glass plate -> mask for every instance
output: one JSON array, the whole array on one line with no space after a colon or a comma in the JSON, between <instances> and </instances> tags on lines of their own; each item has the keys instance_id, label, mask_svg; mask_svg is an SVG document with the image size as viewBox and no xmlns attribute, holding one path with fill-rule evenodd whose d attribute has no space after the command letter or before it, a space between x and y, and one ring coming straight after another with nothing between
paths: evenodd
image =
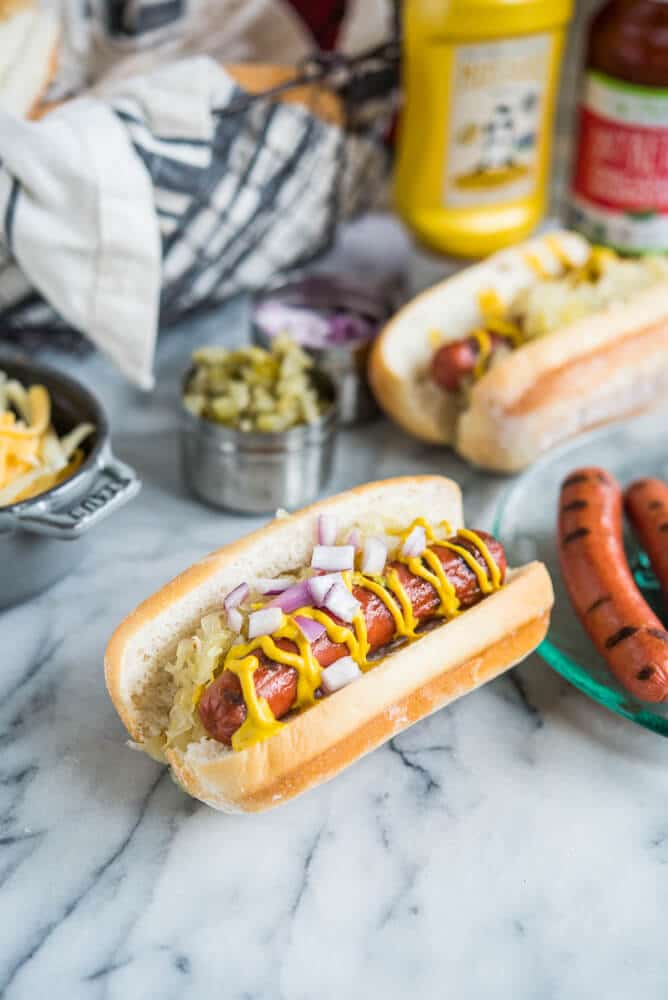
<instances>
[{"instance_id":1,"label":"glass plate","mask_svg":"<svg viewBox=\"0 0 668 1000\"><path fill-rule=\"evenodd\" d=\"M668 479L668 442L665 432L668 410L663 409L589 433L547 454L517 479L503 495L496 515L494 531L505 545L509 563L517 565L537 558L546 564L552 577L556 598L549 633L537 651L550 666L587 695L613 711L664 736L668 736L668 703L652 704L638 701L624 690L610 673L576 616L561 579L556 542L557 503L561 483L568 473L580 466L597 465L606 468L625 486L637 477L650 476ZM637 583L653 610L668 624L668 619L661 605L658 586L645 557L627 532L625 536L628 557Z\"/></svg>"}]
</instances>

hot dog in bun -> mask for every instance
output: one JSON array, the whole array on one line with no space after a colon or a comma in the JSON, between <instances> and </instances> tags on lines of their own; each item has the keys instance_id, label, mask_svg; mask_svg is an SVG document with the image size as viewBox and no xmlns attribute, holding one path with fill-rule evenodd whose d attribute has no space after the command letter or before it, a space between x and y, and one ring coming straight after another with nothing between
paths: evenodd
<instances>
[{"instance_id":1,"label":"hot dog in bun","mask_svg":"<svg viewBox=\"0 0 668 1000\"><path fill-rule=\"evenodd\" d=\"M426 441L450 445L474 465L509 473L523 468L556 443L586 429L651 406L665 399L668 392L668 260L658 256L622 260L611 250L594 247L577 234L561 230L498 253L431 288L406 305L381 331L370 360L370 379L379 403L405 430Z\"/></svg>"},{"instance_id":2,"label":"hot dog in bun","mask_svg":"<svg viewBox=\"0 0 668 1000\"><path fill-rule=\"evenodd\" d=\"M508 569L502 544L486 533L463 528L460 489L451 479L427 476L383 481L362 486L282 518L207 557L148 599L117 629L108 647L105 666L108 691L136 745L168 763L184 790L219 810L247 812L267 809L325 781L414 722L491 679L523 659L544 637L553 600L551 581L542 563Z\"/></svg>"}]
</instances>

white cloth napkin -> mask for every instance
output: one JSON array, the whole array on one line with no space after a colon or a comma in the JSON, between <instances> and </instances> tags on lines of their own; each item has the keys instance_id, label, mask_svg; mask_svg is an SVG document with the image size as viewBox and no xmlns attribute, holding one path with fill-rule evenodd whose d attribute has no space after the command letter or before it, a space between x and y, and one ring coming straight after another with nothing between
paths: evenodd
<instances>
[{"instance_id":1,"label":"white cloth napkin","mask_svg":"<svg viewBox=\"0 0 668 1000\"><path fill-rule=\"evenodd\" d=\"M152 184L146 168L134 150L128 134L111 108L95 100L81 99L66 104L40 123L31 123L3 114L0 118L0 218L4 219L4 240L28 281L48 300L69 324L81 331L114 360L126 375L143 388L151 388L154 346L157 333L161 269L161 249L159 225L153 205Z\"/></svg>"}]
</instances>

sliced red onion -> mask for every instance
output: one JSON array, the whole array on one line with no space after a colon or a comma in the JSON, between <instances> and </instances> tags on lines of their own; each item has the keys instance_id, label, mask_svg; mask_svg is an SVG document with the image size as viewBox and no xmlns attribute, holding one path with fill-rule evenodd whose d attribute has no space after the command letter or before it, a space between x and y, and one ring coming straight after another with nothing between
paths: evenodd
<instances>
[{"instance_id":1,"label":"sliced red onion","mask_svg":"<svg viewBox=\"0 0 668 1000\"><path fill-rule=\"evenodd\" d=\"M261 594L279 594L284 592L296 582L294 576L284 576L273 578L259 578L253 582L255 587Z\"/></svg>"},{"instance_id":2,"label":"sliced red onion","mask_svg":"<svg viewBox=\"0 0 668 1000\"><path fill-rule=\"evenodd\" d=\"M228 593L224 600L225 609L229 612L230 609L235 608L247 598L250 592L250 589L247 583L242 583Z\"/></svg>"},{"instance_id":3,"label":"sliced red onion","mask_svg":"<svg viewBox=\"0 0 668 1000\"><path fill-rule=\"evenodd\" d=\"M267 603L267 608L277 608L285 613L289 613L296 610L301 607L312 603L312 597L310 589L310 580L305 580L291 586Z\"/></svg>"},{"instance_id":4,"label":"sliced red onion","mask_svg":"<svg viewBox=\"0 0 668 1000\"><path fill-rule=\"evenodd\" d=\"M336 542L336 538L338 529L337 519L334 514L323 513L318 518L318 542L324 546L334 546Z\"/></svg>"},{"instance_id":5,"label":"sliced red onion","mask_svg":"<svg viewBox=\"0 0 668 1000\"><path fill-rule=\"evenodd\" d=\"M377 537L370 537L365 540L363 550L361 568L363 573L371 575L377 575L382 573L384 567L387 559L387 549L383 540Z\"/></svg>"},{"instance_id":6,"label":"sliced red onion","mask_svg":"<svg viewBox=\"0 0 668 1000\"><path fill-rule=\"evenodd\" d=\"M377 330L365 317L348 313L340 313L330 318L329 324L329 340L333 343L347 343L371 338Z\"/></svg>"},{"instance_id":7,"label":"sliced red onion","mask_svg":"<svg viewBox=\"0 0 668 1000\"><path fill-rule=\"evenodd\" d=\"M352 656L344 656L322 671L321 678L321 687L326 694L330 694L336 691L362 676L362 673Z\"/></svg>"},{"instance_id":8,"label":"sliced red onion","mask_svg":"<svg viewBox=\"0 0 668 1000\"><path fill-rule=\"evenodd\" d=\"M356 550L360 549L362 544L361 539L361 535L358 529L354 528L349 534L346 540L346 544L352 545Z\"/></svg>"},{"instance_id":9,"label":"sliced red onion","mask_svg":"<svg viewBox=\"0 0 668 1000\"><path fill-rule=\"evenodd\" d=\"M310 592L310 601L317 606L322 606L327 594L335 582L340 582L343 586L343 579L340 573L330 573L311 577L308 581L308 585Z\"/></svg>"},{"instance_id":10,"label":"sliced red onion","mask_svg":"<svg viewBox=\"0 0 668 1000\"><path fill-rule=\"evenodd\" d=\"M343 621L351 623L355 615L360 608L360 604L343 583L339 582L335 582L326 595L323 606Z\"/></svg>"},{"instance_id":11,"label":"sliced red onion","mask_svg":"<svg viewBox=\"0 0 668 1000\"><path fill-rule=\"evenodd\" d=\"M297 616L293 619L309 643L313 643L323 635L326 631L325 626L321 623L305 616Z\"/></svg>"},{"instance_id":12,"label":"sliced red onion","mask_svg":"<svg viewBox=\"0 0 668 1000\"><path fill-rule=\"evenodd\" d=\"M283 622L283 613L281 609L277 607L267 607L250 614L248 620L248 638L253 639L261 636L270 634L280 628Z\"/></svg>"},{"instance_id":13,"label":"sliced red onion","mask_svg":"<svg viewBox=\"0 0 668 1000\"><path fill-rule=\"evenodd\" d=\"M236 633L241 633L243 626L243 617L240 611L236 608L231 608L227 613L227 621L229 628L233 630Z\"/></svg>"},{"instance_id":14,"label":"sliced red onion","mask_svg":"<svg viewBox=\"0 0 668 1000\"><path fill-rule=\"evenodd\" d=\"M275 300L268 300L257 307L254 314L254 320L268 336L277 336L285 333L301 345L314 347L321 347L327 344L330 324L328 319L313 310L287 305Z\"/></svg>"},{"instance_id":15,"label":"sliced red onion","mask_svg":"<svg viewBox=\"0 0 668 1000\"><path fill-rule=\"evenodd\" d=\"M412 530L406 539L402 547L402 555L408 558L420 556L424 551L427 545L427 541L425 529L421 526L417 525Z\"/></svg>"},{"instance_id":16,"label":"sliced red onion","mask_svg":"<svg viewBox=\"0 0 668 1000\"><path fill-rule=\"evenodd\" d=\"M329 545L316 545L314 548L311 562L311 566L315 569L320 569L328 571L336 571L349 570L354 568L354 549L352 545L343 545L339 546Z\"/></svg>"}]
</instances>

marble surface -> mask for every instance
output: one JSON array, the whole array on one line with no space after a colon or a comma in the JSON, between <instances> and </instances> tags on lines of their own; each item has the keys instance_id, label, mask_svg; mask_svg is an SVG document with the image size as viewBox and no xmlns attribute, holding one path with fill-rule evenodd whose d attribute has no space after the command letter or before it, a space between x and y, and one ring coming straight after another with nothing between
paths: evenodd
<instances>
[{"instance_id":1,"label":"marble surface","mask_svg":"<svg viewBox=\"0 0 668 1000\"><path fill-rule=\"evenodd\" d=\"M149 397L135 392L100 357L58 362L95 387L111 415L116 452L139 471L145 485L139 498L95 531L90 551L77 571L40 597L0 615L0 997L31 1000L42 995L70 1000L216 997L224 1000L443 997L521 1000L666 998L668 975L662 919L668 915L668 742L604 711L556 677L536 656L511 673L409 730L331 783L274 812L256 817L222 816L184 796L160 766L130 749L104 688L101 658L111 631L136 603L189 563L260 522L209 510L190 499L179 477L176 386L191 347L203 341L239 339L245 326L245 307L240 302L162 336L156 393ZM382 420L341 438L331 491L375 477L438 470L462 481L469 523L486 528L507 480L479 475L445 452L419 445ZM402 262L406 244L398 237L382 244ZM354 240L343 255L355 261Z\"/></svg>"}]
</instances>

